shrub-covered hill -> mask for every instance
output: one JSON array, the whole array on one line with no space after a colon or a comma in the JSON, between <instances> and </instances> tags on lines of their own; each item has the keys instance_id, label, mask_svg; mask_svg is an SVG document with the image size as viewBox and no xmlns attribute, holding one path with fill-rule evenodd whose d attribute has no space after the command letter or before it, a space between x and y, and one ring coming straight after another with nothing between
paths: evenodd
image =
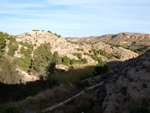
<instances>
[{"instance_id":1,"label":"shrub-covered hill","mask_svg":"<svg viewBox=\"0 0 150 113\"><path fill-rule=\"evenodd\" d=\"M121 47L112 47L108 44L102 42L94 43L73 43L64 38L63 38L55 33L53 35L53 33L49 31L47 32L34 30L34 31L15 36L0 32L0 55L7 59L10 64L16 68L16 69L19 74L24 76L20 81L24 82L29 81L33 81L39 79L40 76L46 76L48 75L47 71L50 67L51 68L50 73L52 74L54 70L53 69L55 65L59 65L61 64L69 66L69 67L74 64L92 64L96 65L99 61L103 61L107 62L114 61L123 61L128 59L133 58L138 56L138 54L125 48Z\"/></svg>"}]
</instances>

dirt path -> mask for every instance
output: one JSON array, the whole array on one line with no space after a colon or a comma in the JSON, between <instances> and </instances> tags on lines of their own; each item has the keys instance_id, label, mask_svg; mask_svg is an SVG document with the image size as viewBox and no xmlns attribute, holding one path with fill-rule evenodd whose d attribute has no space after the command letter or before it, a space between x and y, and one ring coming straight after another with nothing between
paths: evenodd
<instances>
[{"instance_id":1,"label":"dirt path","mask_svg":"<svg viewBox=\"0 0 150 113\"><path fill-rule=\"evenodd\" d=\"M103 84L103 82L101 82L93 86L87 88L74 96L64 101L53 106L47 108L43 110L43 112L52 111L52 110L61 106L67 103L73 99L78 97L84 93L84 92L92 89Z\"/></svg>"}]
</instances>

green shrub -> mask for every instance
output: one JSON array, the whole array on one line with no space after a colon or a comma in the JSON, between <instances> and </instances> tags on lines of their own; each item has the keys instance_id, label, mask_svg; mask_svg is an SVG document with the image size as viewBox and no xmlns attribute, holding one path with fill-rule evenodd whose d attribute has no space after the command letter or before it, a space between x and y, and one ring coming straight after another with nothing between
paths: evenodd
<instances>
[{"instance_id":1,"label":"green shrub","mask_svg":"<svg viewBox=\"0 0 150 113\"><path fill-rule=\"evenodd\" d=\"M25 55L26 57L30 57L32 52L32 50L33 49L29 48L26 49L22 46L20 50L20 53Z\"/></svg>"},{"instance_id":2,"label":"green shrub","mask_svg":"<svg viewBox=\"0 0 150 113\"><path fill-rule=\"evenodd\" d=\"M96 61L98 61L100 58L94 55L91 55L91 58Z\"/></svg>"},{"instance_id":3,"label":"green shrub","mask_svg":"<svg viewBox=\"0 0 150 113\"><path fill-rule=\"evenodd\" d=\"M69 58L66 56L65 55L62 59L62 63L65 65L70 65L70 60L71 62L70 58Z\"/></svg>"},{"instance_id":4,"label":"green shrub","mask_svg":"<svg viewBox=\"0 0 150 113\"><path fill-rule=\"evenodd\" d=\"M73 53L73 55L78 57L78 59L82 59L82 54L80 53Z\"/></svg>"},{"instance_id":5,"label":"green shrub","mask_svg":"<svg viewBox=\"0 0 150 113\"><path fill-rule=\"evenodd\" d=\"M94 55L97 56L98 55L98 51L95 49L92 50Z\"/></svg>"},{"instance_id":6,"label":"green shrub","mask_svg":"<svg viewBox=\"0 0 150 113\"><path fill-rule=\"evenodd\" d=\"M31 67L32 61L33 60L29 57L24 57L26 58L18 58L13 61L13 63L18 65L18 67L19 67L25 71L29 71Z\"/></svg>"},{"instance_id":7,"label":"green shrub","mask_svg":"<svg viewBox=\"0 0 150 113\"><path fill-rule=\"evenodd\" d=\"M47 32L52 34L52 32L48 30L49 31Z\"/></svg>"},{"instance_id":8,"label":"green shrub","mask_svg":"<svg viewBox=\"0 0 150 113\"><path fill-rule=\"evenodd\" d=\"M16 38L12 36L8 37L8 38L10 42L14 42L15 43L16 42Z\"/></svg>"},{"instance_id":9,"label":"green shrub","mask_svg":"<svg viewBox=\"0 0 150 113\"><path fill-rule=\"evenodd\" d=\"M118 59L121 59L121 55L117 52L115 57Z\"/></svg>"},{"instance_id":10,"label":"green shrub","mask_svg":"<svg viewBox=\"0 0 150 113\"><path fill-rule=\"evenodd\" d=\"M77 48L77 51L84 51L84 49L82 48Z\"/></svg>"},{"instance_id":11,"label":"green shrub","mask_svg":"<svg viewBox=\"0 0 150 113\"><path fill-rule=\"evenodd\" d=\"M95 70L96 74L100 74L104 73L108 71L108 67L107 63L106 63L100 59L99 60L99 61L96 67L95 66Z\"/></svg>"},{"instance_id":12,"label":"green shrub","mask_svg":"<svg viewBox=\"0 0 150 113\"><path fill-rule=\"evenodd\" d=\"M76 64L76 60L73 58L70 62L71 66L73 64Z\"/></svg>"},{"instance_id":13,"label":"green shrub","mask_svg":"<svg viewBox=\"0 0 150 113\"><path fill-rule=\"evenodd\" d=\"M53 62L55 62L57 64L61 64L62 63L62 59L59 55L58 52L55 51L53 55Z\"/></svg>"},{"instance_id":14,"label":"green shrub","mask_svg":"<svg viewBox=\"0 0 150 113\"><path fill-rule=\"evenodd\" d=\"M8 51L8 55L12 56L16 53L15 52L18 48L18 43L14 43L10 41L9 45L8 46L9 50Z\"/></svg>"},{"instance_id":15,"label":"green shrub","mask_svg":"<svg viewBox=\"0 0 150 113\"><path fill-rule=\"evenodd\" d=\"M60 35L58 35L58 38L63 37Z\"/></svg>"},{"instance_id":16,"label":"green shrub","mask_svg":"<svg viewBox=\"0 0 150 113\"><path fill-rule=\"evenodd\" d=\"M83 58L82 60L83 64L87 64L88 62L86 58Z\"/></svg>"},{"instance_id":17,"label":"green shrub","mask_svg":"<svg viewBox=\"0 0 150 113\"><path fill-rule=\"evenodd\" d=\"M114 56L114 54L113 53L109 54L104 50L100 49L99 51L98 49L98 53L108 58L108 59L112 59Z\"/></svg>"}]
</instances>

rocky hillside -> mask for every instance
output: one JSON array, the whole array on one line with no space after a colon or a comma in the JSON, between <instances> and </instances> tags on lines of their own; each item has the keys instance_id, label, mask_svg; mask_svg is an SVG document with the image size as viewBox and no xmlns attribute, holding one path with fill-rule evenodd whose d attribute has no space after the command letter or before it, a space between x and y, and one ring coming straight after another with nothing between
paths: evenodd
<instances>
[{"instance_id":1,"label":"rocky hillside","mask_svg":"<svg viewBox=\"0 0 150 113\"><path fill-rule=\"evenodd\" d=\"M150 88L150 70L150 50L143 55L142 55L137 58L123 62L119 64L107 73L94 78L88 80L88 84L90 84L105 83L90 91L88 91L79 97L73 100L62 106L58 109L53 110L53 113L59 112L64 113L78 113L82 112L103 113L149 113L150 111L149 106L150 108L150 97L149 95L150 91L149 86ZM95 83L94 83L94 79L95 79Z\"/></svg>"},{"instance_id":2,"label":"rocky hillside","mask_svg":"<svg viewBox=\"0 0 150 113\"><path fill-rule=\"evenodd\" d=\"M81 53L83 57L84 58L88 58L86 59L90 62L88 63L95 63L95 61L88 55L85 54L90 54L89 51L93 49L97 49L97 50L101 49L106 51L109 54L113 53L114 54L118 53L118 54L122 55L121 56L120 60L124 61L125 60L136 57L139 55L129 50L125 49L121 47L116 47L112 48L109 44L106 44L102 42L99 42L94 44L90 44L86 43L87 42L81 44L77 43L72 43L65 39L66 38L59 37L59 38L55 35L51 33L47 32L39 31L33 31L29 33L26 33L19 35L16 36L16 40L19 42L27 42L31 44L36 45L36 47L43 43L50 43L52 48L52 52L56 51L62 56L66 55L72 59L74 59L72 58L78 59L74 53ZM104 61L108 61L110 60L106 57L102 55L101 56ZM119 60L115 58L114 58L113 60Z\"/></svg>"},{"instance_id":3,"label":"rocky hillside","mask_svg":"<svg viewBox=\"0 0 150 113\"><path fill-rule=\"evenodd\" d=\"M37 113L41 112L64 113L79 113L83 112L88 113L149 113L150 101L149 93L150 93L149 87L150 87L149 77L150 59L150 51L148 51L144 54L140 55L122 46L112 46L111 44L100 41L94 43L88 42L73 42L69 39L62 38L61 36L49 32L39 31L32 31L32 32L19 35L14 37L0 32L0 61L3 62L0 66L0 81L5 83L9 82L18 83L17 85L12 85L0 84L1 89L0 96L1 103L0 112L5 113L14 111L17 113L26 113L30 112ZM67 71L56 69L57 65L64 65L69 68ZM29 83L25 85L21 83L37 80L41 76L41 80ZM81 64L81 67L74 67L73 64ZM108 68L109 64L117 64L112 66ZM44 110L52 107L51 111ZM63 105L58 104L65 102ZM8 78L8 82L4 79ZM37 76L37 79L32 78ZM93 63L95 65L88 65ZM22 80L26 79L26 81Z\"/></svg>"},{"instance_id":4,"label":"rocky hillside","mask_svg":"<svg viewBox=\"0 0 150 113\"><path fill-rule=\"evenodd\" d=\"M150 51L149 51L143 55L138 57L138 58L125 62L122 64L121 64L109 73L111 74L111 75L109 79L105 85L106 89L106 96L103 102L103 107L107 105L106 109L105 109L104 113L109 113L112 111L116 112L127 113L131 111L134 113L140 112L141 113L143 108L144 111L142 112L146 112L150 106L149 102L150 98L149 95L150 91L149 86L150 88L150 81L149 83L150 78L149 74L150 74L149 70L150 66ZM138 111L135 110L140 110Z\"/></svg>"},{"instance_id":5,"label":"rocky hillside","mask_svg":"<svg viewBox=\"0 0 150 113\"><path fill-rule=\"evenodd\" d=\"M24 33L20 35L15 36L6 34L1 32L1 36L2 40L1 45L2 47L1 52L6 59L14 66L15 66L18 73L24 76L25 77L19 77L23 79L20 80L16 78L17 83L21 83L18 81L22 81L24 82L29 81L33 81L39 79L39 76L44 76L48 75L46 74L47 66L51 63L52 65L52 62L58 65L60 64L67 65L68 67L62 66L60 66L64 69L64 68L69 69L69 67L70 66L74 64L92 64L96 65L99 61L101 59L106 62L117 61L124 61L132 58L136 58L139 54L136 53L128 49L124 48L120 46L115 46L113 47L109 44L100 41L96 43L89 43L85 42L81 43L73 43L67 39L63 38L59 35L51 33L50 31L48 32L34 30L34 31L28 33Z\"/></svg>"},{"instance_id":6,"label":"rocky hillside","mask_svg":"<svg viewBox=\"0 0 150 113\"><path fill-rule=\"evenodd\" d=\"M146 48L150 46L150 36L149 34L135 33L129 33L125 32L125 33L114 34L110 34L96 37L91 36L93 37L76 38L69 38L69 40L71 40L73 42L86 42L90 43L93 42L93 43L101 41L106 42L118 44L123 45L127 47L131 47L135 49L141 49L139 48L143 49L141 48L148 49Z\"/></svg>"}]
</instances>

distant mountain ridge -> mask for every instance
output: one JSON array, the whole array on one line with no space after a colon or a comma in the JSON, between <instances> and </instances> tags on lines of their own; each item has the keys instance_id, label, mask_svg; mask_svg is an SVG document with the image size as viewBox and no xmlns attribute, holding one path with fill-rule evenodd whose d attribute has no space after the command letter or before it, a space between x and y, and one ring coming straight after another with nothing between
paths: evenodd
<instances>
[{"instance_id":1,"label":"distant mountain ridge","mask_svg":"<svg viewBox=\"0 0 150 113\"><path fill-rule=\"evenodd\" d=\"M95 36L80 38L70 38L70 40L74 42L74 41L77 42L96 42L103 41L112 43L119 44L126 46L129 46L135 49L137 49L141 48L145 46L150 46L150 34L138 33L132 33L124 32L126 33L111 34L99 36Z\"/></svg>"}]
</instances>

